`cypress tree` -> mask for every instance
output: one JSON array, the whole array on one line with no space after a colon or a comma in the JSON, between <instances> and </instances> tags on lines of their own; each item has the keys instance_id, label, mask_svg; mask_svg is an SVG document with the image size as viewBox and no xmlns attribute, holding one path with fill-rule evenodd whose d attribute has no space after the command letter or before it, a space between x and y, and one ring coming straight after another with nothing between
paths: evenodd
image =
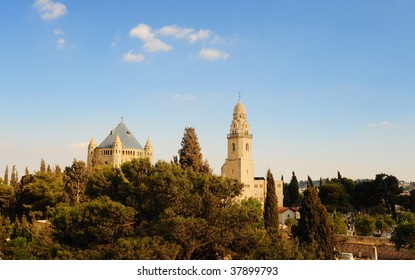
<instances>
[{"instance_id":1,"label":"cypress tree","mask_svg":"<svg viewBox=\"0 0 415 280\"><path fill-rule=\"evenodd\" d=\"M44 160L42 158L41 160L40 171L41 173L45 173L46 171L46 164Z\"/></svg>"},{"instance_id":2,"label":"cypress tree","mask_svg":"<svg viewBox=\"0 0 415 280\"><path fill-rule=\"evenodd\" d=\"M18 174L16 168L15 164L14 166L13 164L12 170L10 184L12 186L17 187L18 183Z\"/></svg>"},{"instance_id":3,"label":"cypress tree","mask_svg":"<svg viewBox=\"0 0 415 280\"><path fill-rule=\"evenodd\" d=\"M6 167L4 177L4 184L7 185L8 185L9 181L9 169L7 164Z\"/></svg>"},{"instance_id":4,"label":"cypress tree","mask_svg":"<svg viewBox=\"0 0 415 280\"><path fill-rule=\"evenodd\" d=\"M210 174L211 170L207 162L208 161L203 161L203 156L201 152L201 148L194 127L186 127L184 133L181 143L182 148L178 150L179 156L179 163L182 168L189 168L195 171Z\"/></svg>"},{"instance_id":5,"label":"cypress tree","mask_svg":"<svg viewBox=\"0 0 415 280\"><path fill-rule=\"evenodd\" d=\"M291 180L287 190L287 202L286 206L291 207L299 206L300 202L299 186L297 178L294 171L293 171Z\"/></svg>"},{"instance_id":6,"label":"cypress tree","mask_svg":"<svg viewBox=\"0 0 415 280\"><path fill-rule=\"evenodd\" d=\"M274 231L278 230L279 226L278 207L278 199L276 194L275 183L273 176L270 169L268 169L267 174L267 190L265 203L264 208L264 218L265 228L269 231Z\"/></svg>"},{"instance_id":7,"label":"cypress tree","mask_svg":"<svg viewBox=\"0 0 415 280\"><path fill-rule=\"evenodd\" d=\"M292 229L293 234L299 239L300 243L306 246L309 246L309 251L313 251L313 258L320 259L334 259L335 255L334 249L335 241L335 236L334 227L328 214L326 207L321 203L316 190L310 177L308 177L307 189L303 192L303 197L300 209L300 219L298 225Z\"/></svg>"}]
</instances>

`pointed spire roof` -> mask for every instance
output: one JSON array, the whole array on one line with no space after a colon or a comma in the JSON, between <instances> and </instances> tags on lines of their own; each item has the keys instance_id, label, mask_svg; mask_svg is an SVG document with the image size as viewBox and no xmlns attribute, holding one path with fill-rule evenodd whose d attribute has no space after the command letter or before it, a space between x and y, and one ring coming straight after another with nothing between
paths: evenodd
<instances>
[{"instance_id":1,"label":"pointed spire roof","mask_svg":"<svg viewBox=\"0 0 415 280\"><path fill-rule=\"evenodd\" d=\"M139 142L136 139L124 123L123 118L116 128L114 128L101 144L97 147L100 148L112 148L114 141L116 141L117 135L121 143L123 148L132 149L143 149Z\"/></svg>"},{"instance_id":2,"label":"pointed spire roof","mask_svg":"<svg viewBox=\"0 0 415 280\"><path fill-rule=\"evenodd\" d=\"M149 137L145 145L145 149L148 149L153 148L152 142L151 141Z\"/></svg>"}]
</instances>

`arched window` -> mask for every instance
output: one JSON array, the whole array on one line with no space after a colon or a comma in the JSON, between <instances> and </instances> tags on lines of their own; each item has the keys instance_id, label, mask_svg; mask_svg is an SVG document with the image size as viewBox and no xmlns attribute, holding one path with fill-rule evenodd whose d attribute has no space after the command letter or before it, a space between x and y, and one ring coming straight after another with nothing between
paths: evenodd
<instances>
[{"instance_id":1,"label":"arched window","mask_svg":"<svg viewBox=\"0 0 415 280\"><path fill-rule=\"evenodd\" d=\"M236 148L235 147L235 143L232 143L232 151L234 152Z\"/></svg>"},{"instance_id":2,"label":"arched window","mask_svg":"<svg viewBox=\"0 0 415 280\"><path fill-rule=\"evenodd\" d=\"M247 142L246 147L246 151L249 151L249 144Z\"/></svg>"}]
</instances>

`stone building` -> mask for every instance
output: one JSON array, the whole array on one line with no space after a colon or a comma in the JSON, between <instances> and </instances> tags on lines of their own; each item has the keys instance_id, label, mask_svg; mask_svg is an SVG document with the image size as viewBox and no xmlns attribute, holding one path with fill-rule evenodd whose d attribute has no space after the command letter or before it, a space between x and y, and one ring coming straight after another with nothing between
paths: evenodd
<instances>
[{"instance_id":1,"label":"stone building","mask_svg":"<svg viewBox=\"0 0 415 280\"><path fill-rule=\"evenodd\" d=\"M97 146L94 138L92 138L89 144L88 149L87 163L88 167L105 164L111 165L118 168L123 163L133 159L148 158L152 163L153 147L149 138L143 148L123 122L123 120L121 120L117 127L113 129L101 144Z\"/></svg>"},{"instance_id":2,"label":"stone building","mask_svg":"<svg viewBox=\"0 0 415 280\"><path fill-rule=\"evenodd\" d=\"M233 118L230 127L230 131L227 137L227 141L228 155L221 169L221 175L226 178L235 179L244 184L244 188L242 193L240 199L244 199L252 197L257 199L262 203L264 203L266 195L266 179L262 177L254 177L254 161L252 157L252 142L253 136L250 132L250 127L247 118L246 109L240 100L235 106L233 112ZM283 182L280 180L275 180L276 193L278 198L279 205L282 205L283 197Z\"/></svg>"}]
</instances>

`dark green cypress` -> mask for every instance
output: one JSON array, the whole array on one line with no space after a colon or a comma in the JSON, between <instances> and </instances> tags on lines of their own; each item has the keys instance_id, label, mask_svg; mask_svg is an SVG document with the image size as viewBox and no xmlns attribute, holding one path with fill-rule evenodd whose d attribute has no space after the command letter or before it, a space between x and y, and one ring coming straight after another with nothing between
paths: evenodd
<instances>
[{"instance_id":1,"label":"dark green cypress","mask_svg":"<svg viewBox=\"0 0 415 280\"><path fill-rule=\"evenodd\" d=\"M264 208L264 218L265 228L269 231L274 231L278 230L279 226L278 207L278 199L276 193L275 185L275 181L272 174L270 169L268 169L267 174L267 190L265 203Z\"/></svg>"},{"instance_id":2,"label":"dark green cypress","mask_svg":"<svg viewBox=\"0 0 415 280\"><path fill-rule=\"evenodd\" d=\"M300 210L300 219L297 227L293 227L293 234L299 239L300 243L310 247L312 252L312 258L319 259L334 259L335 255L334 249L335 243L335 236L334 227L328 214L326 207L321 202L318 196L317 190L316 190L310 177L308 177L308 181L307 188L304 192Z\"/></svg>"}]
</instances>

